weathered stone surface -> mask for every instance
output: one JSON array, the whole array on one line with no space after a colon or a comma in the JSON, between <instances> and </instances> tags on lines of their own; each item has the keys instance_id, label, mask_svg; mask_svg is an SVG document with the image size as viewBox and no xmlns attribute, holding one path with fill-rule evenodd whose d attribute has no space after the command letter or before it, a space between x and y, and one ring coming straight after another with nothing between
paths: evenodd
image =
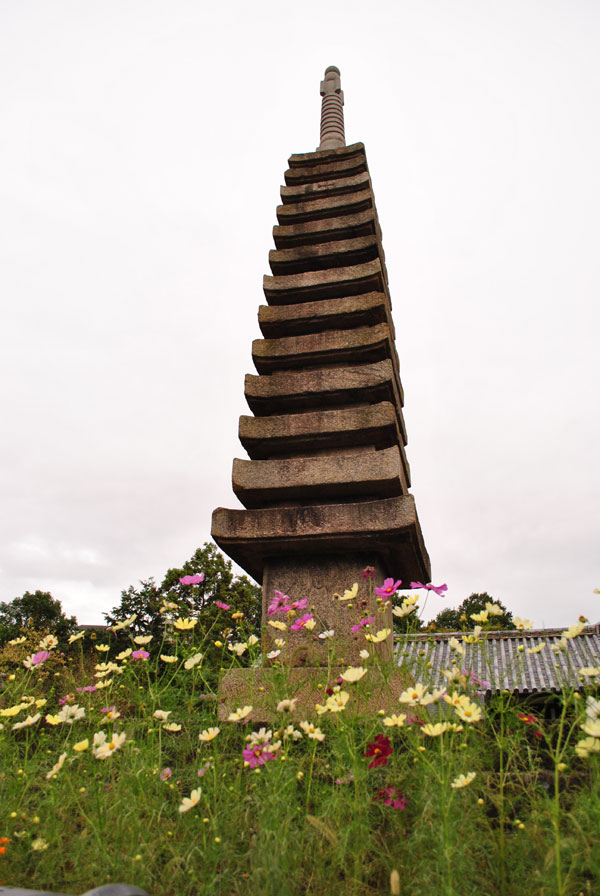
<instances>
[{"instance_id":1,"label":"weathered stone surface","mask_svg":"<svg viewBox=\"0 0 600 896\"><path fill-rule=\"evenodd\" d=\"M312 719L315 715L315 706L324 702L323 693L330 681L337 678L346 668L345 664L332 668L329 673L325 668L313 667L290 668L283 676L280 670L239 668L230 670L222 677L219 693L218 718L221 722L227 721L229 714L238 708L247 705L254 706L250 718L252 722L269 725L277 724L280 716L272 710L280 700L293 698L297 700L295 712L291 714L290 721L296 724L306 718ZM402 706L398 701L401 694L412 682L406 673L396 668L384 677L377 668L371 667L368 696L362 691L352 690L346 713L362 717L375 716L382 710L389 715L398 713Z\"/></svg>"},{"instance_id":2,"label":"weathered stone surface","mask_svg":"<svg viewBox=\"0 0 600 896\"><path fill-rule=\"evenodd\" d=\"M391 320L387 312L387 299L384 293L373 292L354 296L287 305L260 306L258 317L260 329L266 339L343 329L351 329L361 326L373 326L385 322L390 324Z\"/></svg>"},{"instance_id":3,"label":"weathered stone surface","mask_svg":"<svg viewBox=\"0 0 600 896\"><path fill-rule=\"evenodd\" d=\"M324 451L343 453L344 449L370 445L378 450L401 443L397 417L394 407L389 403L384 402L376 405L335 410L328 410L257 418L242 415L239 421L239 436L241 443L252 459L267 459L271 457L306 454L315 455Z\"/></svg>"},{"instance_id":4,"label":"weathered stone surface","mask_svg":"<svg viewBox=\"0 0 600 896\"><path fill-rule=\"evenodd\" d=\"M307 245L313 246L321 242L329 242L337 240L344 240L379 233L379 227L374 207L365 211L351 215L342 216L338 215L325 219L294 224L274 226L273 231L274 242L278 250L296 246Z\"/></svg>"},{"instance_id":5,"label":"weathered stone surface","mask_svg":"<svg viewBox=\"0 0 600 896\"><path fill-rule=\"evenodd\" d=\"M267 275L263 276L263 291L269 304L287 304L305 301L314 301L331 297L341 297L375 291L386 292L386 280L380 259L378 258L368 263L322 271L313 271L285 276L272 277Z\"/></svg>"},{"instance_id":6,"label":"weathered stone surface","mask_svg":"<svg viewBox=\"0 0 600 896\"><path fill-rule=\"evenodd\" d=\"M289 168L285 173L285 181L287 185L300 184L353 176L368 170L363 144L355 144L333 153L329 151L321 153L293 155L288 160ZM347 153L343 157L339 154L343 152Z\"/></svg>"},{"instance_id":7,"label":"weathered stone surface","mask_svg":"<svg viewBox=\"0 0 600 896\"><path fill-rule=\"evenodd\" d=\"M347 240L343 240L309 246L300 246L285 250L271 250L269 254L269 264L274 275L284 275L356 265L371 261L378 257L382 252L379 242L375 235Z\"/></svg>"},{"instance_id":8,"label":"weathered stone surface","mask_svg":"<svg viewBox=\"0 0 600 896\"><path fill-rule=\"evenodd\" d=\"M392 497L407 493L399 446L379 451L374 450L348 455L334 455L250 461L235 459L233 463L233 490L243 505L248 508L256 508L277 502L330 500L338 498L365 498Z\"/></svg>"},{"instance_id":9,"label":"weathered stone surface","mask_svg":"<svg viewBox=\"0 0 600 896\"><path fill-rule=\"evenodd\" d=\"M383 572L378 555L374 552L363 551L353 555L332 554L307 558L272 558L267 561L263 575L262 610L264 620L282 619L282 614L268 615L268 608L276 590L296 600L307 598L309 610L318 621L317 636L320 630L335 631L335 650L339 661L360 665L359 651L372 643L364 639L365 632L352 633L351 626L367 615L375 618L371 631L389 630L389 635L373 647L373 652L381 658L391 659L393 645L392 632L393 628L391 607L377 602L372 584L380 584L383 580ZM289 624L285 637L286 643L280 655L282 663L291 663L295 666L317 666L327 664L328 646L304 629L294 632ZM266 630L263 636L263 649L266 654L275 648L274 639L281 636L281 632L266 623ZM357 588L356 599L348 600L340 599L356 582ZM374 568L374 582L363 578L362 572L368 566Z\"/></svg>"},{"instance_id":10,"label":"weathered stone surface","mask_svg":"<svg viewBox=\"0 0 600 896\"><path fill-rule=\"evenodd\" d=\"M334 195L341 195L363 189L371 189L370 175L366 171L355 176L335 179L330 181L319 181L315 183L280 187L281 199L284 204L291 202L308 201Z\"/></svg>"},{"instance_id":11,"label":"weathered stone surface","mask_svg":"<svg viewBox=\"0 0 600 896\"><path fill-rule=\"evenodd\" d=\"M276 214L279 224L294 224L337 216L352 215L373 207L373 197L371 191L367 189L347 195L335 196L309 202L300 202L277 206Z\"/></svg>"},{"instance_id":12,"label":"weathered stone surface","mask_svg":"<svg viewBox=\"0 0 600 896\"><path fill-rule=\"evenodd\" d=\"M319 556L337 554L378 556L386 573L408 581L430 581L431 573L428 555L423 540L412 494L375 501L293 507L274 507L252 510L230 510L218 507L213 513L212 535L216 543L253 578L262 583L266 562L278 558L285 560L302 557L308 566Z\"/></svg>"},{"instance_id":13,"label":"weathered stone surface","mask_svg":"<svg viewBox=\"0 0 600 896\"><path fill-rule=\"evenodd\" d=\"M276 370L300 368L310 366L332 364L345 364L374 362L392 357L393 345L387 324L383 323L373 327L363 327L351 330L330 331L273 339L259 339L253 341L252 350L253 361L259 373L268 373Z\"/></svg>"},{"instance_id":14,"label":"weathered stone surface","mask_svg":"<svg viewBox=\"0 0 600 896\"><path fill-rule=\"evenodd\" d=\"M403 400L403 391L395 368L390 359L376 364L360 365L343 368L325 368L303 371L278 372L267 376L245 375L245 395L250 408L256 416L266 416L285 411L291 412L319 408L346 406L359 403L370 404L387 401L394 405L399 415ZM403 441L406 445L405 427L402 421Z\"/></svg>"}]
</instances>

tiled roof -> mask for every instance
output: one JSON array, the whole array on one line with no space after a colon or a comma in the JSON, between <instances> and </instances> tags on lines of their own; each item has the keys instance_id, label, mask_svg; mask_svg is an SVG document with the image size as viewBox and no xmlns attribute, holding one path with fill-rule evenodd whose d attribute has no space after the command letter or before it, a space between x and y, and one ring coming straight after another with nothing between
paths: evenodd
<instances>
[{"instance_id":1,"label":"tiled roof","mask_svg":"<svg viewBox=\"0 0 600 896\"><path fill-rule=\"evenodd\" d=\"M583 679L578 671L584 667L600 667L600 624L584 626L582 634L567 640L565 648L557 650L552 649L560 640L564 629L541 629L525 631L497 631L484 633L484 640L476 644L468 644L461 641L465 632L445 633L427 633L397 637L395 647L399 665L406 665L416 680L427 680L432 688L448 685L441 670L451 668L453 663L473 674L483 683L482 690L489 694L505 690L526 694L546 692L559 692L563 687L578 687ZM465 655L461 656L451 650L449 642L452 637L458 638L465 650ZM530 649L543 644L547 645L538 653L528 653ZM588 683L600 682L600 678L583 678Z\"/></svg>"}]
</instances>

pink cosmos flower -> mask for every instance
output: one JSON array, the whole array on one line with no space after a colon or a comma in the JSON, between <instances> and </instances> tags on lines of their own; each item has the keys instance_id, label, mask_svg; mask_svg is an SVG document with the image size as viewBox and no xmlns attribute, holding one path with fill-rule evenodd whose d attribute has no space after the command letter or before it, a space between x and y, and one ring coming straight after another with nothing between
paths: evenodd
<instances>
[{"instance_id":1,"label":"pink cosmos flower","mask_svg":"<svg viewBox=\"0 0 600 896\"><path fill-rule=\"evenodd\" d=\"M382 801L385 806L390 806L396 810L402 810L406 809L408 801L405 795L400 791L393 787L386 788L378 789L377 795L373 799L373 801Z\"/></svg>"},{"instance_id":2,"label":"pink cosmos flower","mask_svg":"<svg viewBox=\"0 0 600 896\"><path fill-rule=\"evenodd\" d=\"M205 573L200 573L202 574L187 575L179 579L180 583L184 585L195 585L199 584L203 582L205 578Z\"/></svg>"},{"instance_id":3,"label":"pink cosmos flower","mask_svg":"<svg viewBox=\"0 0 600 896\"><path fill-rule=\"evenodd\" d=\"M135 651L131 654L131 659L141 659L145 660L149 658L149 653L143 649Z\"/></svg>"},{"instance_id":4,"label":"pink cosmos flower","mask_svg":"<svg viewBox=\"0 0 600 896\"><path fill-rule=\"evenodd\" d=\"M307 613L302 616L298 618L290 627L290 631L298 631L305 627L306 623L311 622L314 618L313 614Z\"/></svg>"},{"instance_id":5,"label":"pink cosmos flower","mask_svg":"<svg viewBox=\"0 0 600 896\"><path fill-rule=\"evenodd\" d=\"M71 693L64 696L59 699L59 705L63 706L67 703L72 704L74 701L74 694ZM76 689L79 690L81 689Z\"/></svg>"},{"instance_id":6,"label":"pink cosmos flower","mask_svg":"<svg viewBox=\"0 0 600 896\"><path fill-rule=\"evenodd\" d=\"M381 597L388 597L394 594L400 586L402 584L401 580L397 580L395 583L393 578L386 578L384 581L383 586L375 588L376 594Z\"/></svg>"},{"instance_id":7,"label":"pink cosmos flower","mask_svg":"<svg viewBox=\"0 0 600 896\"><path fill-rule=\"evenodd\" d=\"M225 611L231 610L230 609L230 605L228 605L221 601L217 600L215 603L217 607Z\"/></svg>"},{"instance_id":8,"label":"pink cosmos flower","mask_svg":"<svg viewBox=\"0 0 600 896\"><path fill-rule=\"evenodd\" d=\"M411 582L410 587L416 589L424 589L435 592L439 596L444 596L444 592L447 591L447 585L435 586L431 583L425 584L418 582Z\"/></svg>"},{"instance_id":9,"label":"pink cosmos flower","mask_svg":"<svg viewBox=\"0 0 600 896\"><path fill-rule=\"evenodd\" d=\"M31 665L35 666L43 664L50 656L50 652L46 650L42 650L32 655L31 660Z\"/></svg>"},{"instance_id":10,"label":"pink cosmos flower","mask_svg":"<svg viewBox=\"0 0 600 896\"><path fill-rule=\"evenodd\" d=\"M372 580L374 577L375 571L374 567L370 566L367 566L364 570L363 568L362 575L363 579L371 578Z\"/></svg>"},{"instance_id":11,"label":"pink cosmos flower","mask_svg":"<svg viewBox=\"0 0 600 896\"><path fill-rule=\"evenodd\" d=\"M267 761L276 759L277 753L271 751L269 741L263 744L259 744L243 749L243 755L244 761L247 762L250 768L255 768L264 765Z\"/></svg>"},{"instance_id":12,"label":"pink cosmos flower","mask_svg":"<svg viewBox=\"0 0 600 896\"><path fill-rule=\"evenodd\" d=\"M375 616L371 616L362 618L359 622L351 627L351 632L356 633L360 631L364 627L371 624L375 621Z\"/></svg>"},{"instance_id":13,"label":"pink cosmos flower","mask_svg":"<svg viewBox=\"0 0 600 896\"><path fill-rule=\"evenodd\" d=\"M96 691L98 686L94 685L88 685L81 687L77 687L76 689L78 693L84 693L82 692L92 693Z\"/></svg>"},{"instance_id":14,"label":"pink cosmos flower","mask_svg":"<svg viewBox=\"0 0 600 896\"><path fill-rule=\"evenodd\" d=\"M105 713L114 713L116 709L116 706L112 705L114 706L109 706L101 708L100 712Z\"/></svg>"},{"instance_id":15,"label":"pink cosmos flower","mask_svg":"<svg viewBox=\"0 0 600 896\"><path fill-rule=\"evenodd\" d=\"M159 776L161 781L165 782L172 776L172 772L171 768L167 767L160 772L160 776Z\"/></svg>"},{"instance_id":16,"label":"pink cosmos flower","mask_svg":"<svg viewBox=\"0 0 600 896\"><path fill-rule=\"evenodd\" d=\"M268 607L268 615L272 615L282 610L291 604L291 599L288 595L284 595L281 591L275 590L275 596Z\"/></svg>"}]
</instances>

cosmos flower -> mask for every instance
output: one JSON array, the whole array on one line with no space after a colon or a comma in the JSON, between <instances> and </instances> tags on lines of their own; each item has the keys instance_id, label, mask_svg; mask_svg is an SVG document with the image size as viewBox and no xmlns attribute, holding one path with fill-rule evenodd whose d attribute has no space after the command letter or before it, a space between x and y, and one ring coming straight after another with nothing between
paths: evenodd
<instances>
[{"instance_id":1,"label":"cosmos flower","mask_svg":"<svg viewBox=\"0 0 600 896\"><path fill-rule=\"evenodd\" d=\"M249 716L252 711L253 707L251 705L247 705L229 714L228 721L241 721L245 719Z\"/></svg>"},{"instance_id":2,"label":"cosmos flower","mask_svg":"<svg viewBox=\"0 0 600 896\"><path fill-rule=\"evenodd\" d=\"M185 585L196 585L200 584L204 581L205 577L204 572L199 574L189 575L184 576L179 579L180 584Z\"/></svg>"},{"instance_id":3,"label":"cosmos flower","mask_svg":"<svg viewBox=\"0 0 600 896\"><path fill-rule=\"evenodd\" d=\"M444 594L447 590L447 585L435 586L431 583L425 584L418 582L411 582L410 584L411 590L412 588L419 589L425 589L429 591L433 591L435 593L439 596L444 596Z\"/></svg>"},{"instance_id":4,"label":"cosmos flower","mask_svg":"<svg viewBox=\"0 0 600 896\"><path fill-rule=\"evenodd\" d=\"M41 665L49 659L50 655L49 650L41 650L27 657L23 660L23 664L26 668L31 669L35 668L37 666Z\"/></svg>"},{"instance_id":5,"label":"cosmos flower","mask_svg":"<svg viewBox=\"0 0 600 896\"><path fill-rule=\"evenodd\" d=\"M450 784L451 788L456 789L460 789L470 785L476 776L476 772L470 772L466 775L462 774L455 778Z\"/></svg>"},{"instance_id":6,"label":"cosmos flower","mask_svg":"<svg viewBox=\"0 0 600 896\"><path fill-rule=\"evenodd\" d=\"M373 757L368 766L370 768L387 765L389 755L393 752L389 738L383 735L377 735L372 743L368 743L364 755L366 758Z\"/></svg>"},{"instance_id":7,"label":"cosmos flower","mask_svg":"<svg viewBox=\"0 0 600 896\"><path fill-rule=\"evenodd\" d=\"M396 592L402 583L400 579L396 581L392 578L386 578L382 586L379 587L375 587L375 593L381 597L390 597Z\"/></svg>"},{"instance_id":8,"label":"cosmos flower","mask_svg":"<svg viewBox=\"0 0 600 896\"><path fill-rule=\"evenodd\" d=\"M183 814L187 812L196 806L200 800L201 795L202 791L200 787L191 791L190 797L184 797L178 809L179 813Z\"/></svg>"},{"instance_id":9,"label":"cosmos flower","mask_svg":"<svg viewBox=\"0 0 600 896\"><path fill-rule=\"evenodd\" d=\"M204 730L198 735L198 739L202 742L209 742L213 740L217 737L220 732L220 728L216 727L211 727Z\"/></svg>"}]
</instances>

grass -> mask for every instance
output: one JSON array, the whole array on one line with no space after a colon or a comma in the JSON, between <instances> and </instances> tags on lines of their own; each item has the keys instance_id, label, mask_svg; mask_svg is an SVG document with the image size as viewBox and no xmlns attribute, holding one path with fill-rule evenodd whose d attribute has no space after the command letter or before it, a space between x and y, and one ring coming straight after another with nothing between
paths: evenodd
<instances>
[{"instance_id":1,"label":"grass","mask_svg":"<svg viewBox=\"0 0 600 896\"><path fill-rule=\"evenodd\" d=\"M324 707L331 685L350 695L343 710L325 712L278 709L274 698L270 724L261 726L253 710L237 722L218 721L218 671L199 662L186 670L184 661L205 648L193 631L168 632L169 643L130 646L150 655L118 659L109 634L109 652L78 640L64 654L46 640L48 657L26 669L23 660L41 649L40 634L29 633L0 652L0 884L78 894L104 883L127 882L158 896L248 894L252 896L339 893L349 896L384 894L452 896L483 893L516 896L586 896L600 892L600 753L599 706L591 689L565 690L544 718L543 708L534 715L511 694L501 693L485 704L469 674L462 674L459 654L446 695L458 694L455 707L439 695L397 704L401 725L385 724L386 715L357 716L352 708L376 676L389 673L372 652L363 660L364 676L354 683L336 682L335 664L320 671ZM223 648L222 668L260 660L260 644L250 644L240 658ZM198 740L210 728L221 729L211 740ZM160 654L178 655L175 664L162 662ZM427 668L417 678L427 688ZM279 688L287 670L278 668ZM77 718L65 721L68 706ZM117 669L95 668L110 661ZM62 766L50 774L62 755Z\"/></svg>"}]
</instances>

